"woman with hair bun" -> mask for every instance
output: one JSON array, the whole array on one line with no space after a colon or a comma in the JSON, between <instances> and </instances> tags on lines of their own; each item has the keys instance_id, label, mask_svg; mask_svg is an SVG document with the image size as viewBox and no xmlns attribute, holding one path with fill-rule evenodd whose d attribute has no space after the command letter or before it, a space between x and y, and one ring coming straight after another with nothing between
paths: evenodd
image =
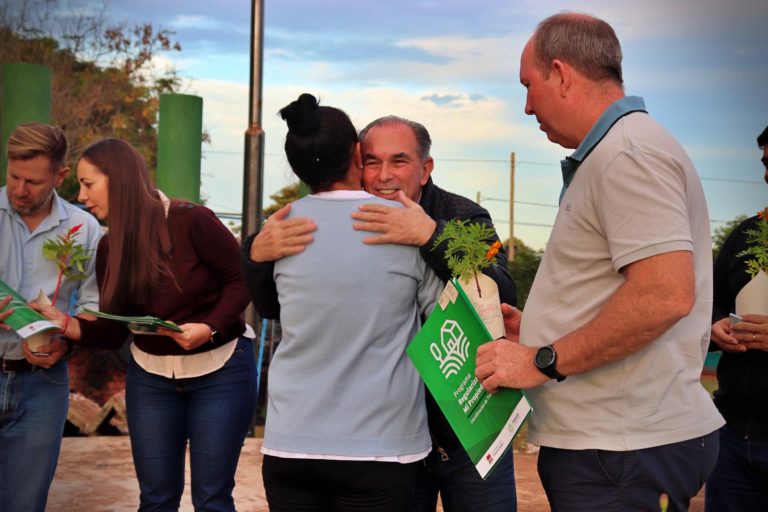
<instances>
[{"instance_id":1,"label":"woman with hair bun","mask_svg":"<svg viewBox=\"0 0 768 512\"><path fill-rule=\"evenodd\" d=\"M405 510L419 463L432 449L427 426L423 384L404 350L420 327L420 315L429 313L442 289L442 284L425 264L416 247L400 245L367 245L362 242L367 233L353 230L351 215L361 204L375 202L392 206L400 204L377 198L363 191L360 147L357 134L348 116L339 109L320 105L312 95L304 94L279 112L289 126L284 149L294 173L311 188L312 194L291 204L290 216L312 217L317 225L314 242L302 252L277 261L274 268L283 338L270 365L264 448L263 479L271 512L300 510L388 512ZM254 288L252 298L260 293Z\"/></svg>"}]
</instances>

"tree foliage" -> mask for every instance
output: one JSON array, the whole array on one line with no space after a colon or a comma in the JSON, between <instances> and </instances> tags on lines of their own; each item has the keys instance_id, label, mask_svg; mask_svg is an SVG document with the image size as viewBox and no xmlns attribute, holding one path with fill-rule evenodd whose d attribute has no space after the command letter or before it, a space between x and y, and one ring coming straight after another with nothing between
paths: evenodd
<instances>
[{"instance_id":1,"label":"tree foliage","mask_svg":"<svg viewBox=\"0 0 768 512\"><path fill-rule=\"evenodd\" d=\"M717 257L724 242L735 228L742 222L748 218L748 215L741 214L724 224L714 229L712 233L712 241L713 259Z\"/></svg>"},{"instance_id":2,"label":"tree foliage","mask_svg":"<svg viewBox=\"0 0 768 512\"><path fill-rule=\"evenodd\" d=\"M508 263L508 269L515 283L517 291L517 308L523 309L542 258L543 251L530 248L524 242L517 238L514 239L515 255L513 260ZM508 239L504 244L508 247Z\"/></svg>"},{"instance_id":3,"label":"tree foliage","mask_svg":"<svg viewBox=\"0 0 768 512\"><path fill-rule=\"evenodd\" d=\"M295 183L295 184L284 187L274 194L270 195L270 199L274 202L263 209L263 214L266 219L285 205L295 201L301 197L300 192L300 183Z\"/></svg>"},{"instance_id":4,"label":"tree foliage","mask_svg":"<svg viewBox=\"0 0 768 512\"><path fill-rule=\"evenodd\" d=\"M104 7L97 13L88 13L82 8L58 9L61 4L54 0L23 0L0 5L0 61L32 63L49 67L52 73L52 122L64 130L70 142L70 164L73 169L77 157L88 144L100 138L110 136L123 138L140 150L151 170L156 168L157 122L160 94L178 90L181 81L173 68L157 66L157 58L162 52L181 51L180 45L172 40L172 31L154 28L149 22L131 25L110 23ZM71 199L76 196L77 184L72 172L59 191L64 197Z\"/></svg>"}]
</instances>

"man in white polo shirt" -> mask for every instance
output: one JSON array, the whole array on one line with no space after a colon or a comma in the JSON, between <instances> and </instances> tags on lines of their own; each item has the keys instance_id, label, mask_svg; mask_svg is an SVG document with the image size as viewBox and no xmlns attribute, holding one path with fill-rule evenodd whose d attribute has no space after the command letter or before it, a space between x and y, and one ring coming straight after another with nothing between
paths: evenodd
<instances>
[{"instance_id":1,"label":"man in white polo shirt","mask_svg":"<svg viewBox=\"0 0 768 512\"><path fill-rule=\"evenodd\" d=\"M671 510L686 510L714 465L718 448L717 430L724 422L699 380L708 344L712 294L712 268L709 217L700 181L691 162L679 143L647 114L642 98L624 96L620 44L611 26L599 19L576 13L562 13L542 21L521 56L520 81L527 90L526 114L534 115L550 141L576 151L563 162L564 184L559 212L520 324L508 323L508 336L518 343L503 339L482 346L477 355L477 376L490 392L503 387L527 388L534 410L530 421L529 440L540 445L539 474L554 511L613 510L658 510L660 494L668 495Z\"/></svg>"}]
</instances>

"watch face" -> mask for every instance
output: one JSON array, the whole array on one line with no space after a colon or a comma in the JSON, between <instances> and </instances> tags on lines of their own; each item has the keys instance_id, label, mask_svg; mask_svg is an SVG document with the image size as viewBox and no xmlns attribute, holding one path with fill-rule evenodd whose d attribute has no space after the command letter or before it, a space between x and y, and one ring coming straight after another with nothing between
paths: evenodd
<instances>
[{"instance_id":1,"label":"watch face","mask_svg":"<svg viewBox=\"0 0 768 512\"><path fill-rule=\"evenodd\" d=\"M535 359L535 363L538 368L546 368L550 366L554 362L555 354L554 350L550 346L541 347L537 352Z\"/></svg>"}]
</instances>

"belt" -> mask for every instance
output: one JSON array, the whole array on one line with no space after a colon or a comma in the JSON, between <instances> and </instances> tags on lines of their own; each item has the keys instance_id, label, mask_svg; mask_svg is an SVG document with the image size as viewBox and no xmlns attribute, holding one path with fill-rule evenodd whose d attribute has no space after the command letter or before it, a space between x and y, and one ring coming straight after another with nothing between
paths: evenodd
<instances>
[{"instance_id":1,"label":"belt","mask_svg":"<svg viewBox=\"0 0 768 512\"><path fill-rule=\"evenodd\" d=\"M38 367L28 362L26 359L6 359L0 358L0 368L3 373L16 372L30 372L34 371Z\"/></svg>"}]
</instances>

